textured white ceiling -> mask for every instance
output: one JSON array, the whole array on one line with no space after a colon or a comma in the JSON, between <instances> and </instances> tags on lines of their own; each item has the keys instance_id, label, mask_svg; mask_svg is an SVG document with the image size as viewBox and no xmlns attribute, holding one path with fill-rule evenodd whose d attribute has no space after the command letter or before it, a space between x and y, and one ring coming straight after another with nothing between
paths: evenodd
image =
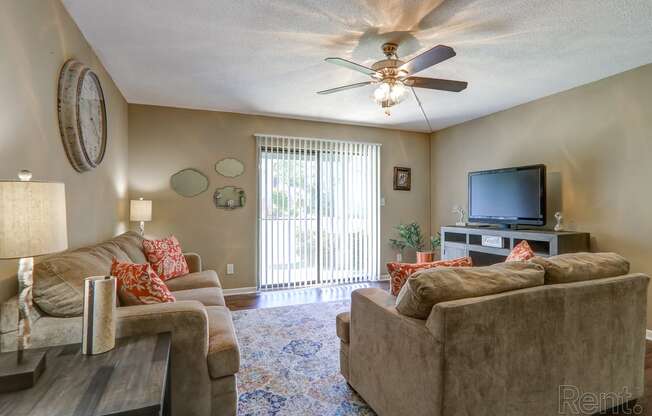
<instances>
[{"instance_id":1,"label":"textured white ceiling","mask_svg":"<svg viewBox=\"0 0 652 416\"><path fill-rule=\"evenodd\" d=\"M393 109L392 116L387 118L371 98L373 86L325 96L316 96L315 91L367 80L364 75L323 62L325 57L338 56L368 65L383 57L379 46L386 41L400 42L399 56L409 58L439 43L454 47L457 56L418 75L469 81L469 88L460 94L417 89L433 130L476 118L652 62L652 0L637 0L271 0L62 0L129 102L331 121L422 131L429 130L413 96Z\"/></svg>"}]
</instances>

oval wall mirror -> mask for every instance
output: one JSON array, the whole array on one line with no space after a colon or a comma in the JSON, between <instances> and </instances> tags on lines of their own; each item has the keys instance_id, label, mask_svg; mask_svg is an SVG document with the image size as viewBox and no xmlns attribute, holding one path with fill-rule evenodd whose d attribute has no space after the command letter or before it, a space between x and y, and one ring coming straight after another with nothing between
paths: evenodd
<instances>
[{"instance_id":1,"label":"oval wall mirror","mask_svg":"<svg viewBox=\"0 0 652 416\"><path fill-rule=\"evenodd\" d=\"M196 169L188 168L180 171L171 176L170 182L172 189L180 195L186 197L192 197L200 194L208 189L209 181L205 175Z\"/></svg>"},{"instance_id":2,"label":"oval wall mirror","mask_svg":"<svg viewBox=\"0 0 652 416\"><path fill-rule=\"evenodd\" d=\"M242 175L244 172L244 164L240 160L233 158L226 158L219 161L215 164L215 168L216 172L223 176L233 178Z\"/></svg>"}]
</instances>

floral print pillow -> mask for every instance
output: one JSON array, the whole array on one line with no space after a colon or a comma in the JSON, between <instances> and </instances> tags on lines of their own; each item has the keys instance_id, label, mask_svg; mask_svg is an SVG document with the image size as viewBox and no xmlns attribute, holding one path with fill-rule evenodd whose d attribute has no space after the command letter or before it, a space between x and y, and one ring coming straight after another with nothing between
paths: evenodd
<instances>
[{"instance_id":1,"label":"floral print pillow","mask_svg":"<svg viewBox=\"0 0 652 416\"><path fill-rule=\"evenodd\" d=\"M189 273L189 269L178 240L175 236L159 240L143 240L143 248L148 261L154 270L161 279L165 281L177 277L182 276Z\"/></svg>"},{"instance_id":2,"label":"floral print pillow","mask_svg":"<svg viewBox=\"0 0 652 416\"><path fill-rule=\"evenodd\" d=\"M472 259L468 256L449 260L441 260L433 262L419 263L403 263L393 262L387 263L387 269L390 275L391 294L396 297L409 277L414 273L418 271L439 267L473 267Z\"/></svg>"},{"instance_id":3,"label":"floral print pillow","mask_svg":"<svg viewBox=\"0 0 652 416\"><path fill-rule=\"evenodd\" d=\"M122 305L126 306L148 304L175 302L175 298L162 280L157 275L149 264L143 264L123 263L114 258L112 259L111 275L116 277L118 296Z\"/></svg>"},{"instance_id":4,"label":"floral print pillow","mask_svg":"<svg viewBox=\"0 0 652 416\"><path fill-rule=\"evenodd\" d=\"M524 240L523 240L515 246L511 251L507 258L506 258L505 262L516 261L526 261L536 256L528 243Z\"/></svg>"}]
</instances>

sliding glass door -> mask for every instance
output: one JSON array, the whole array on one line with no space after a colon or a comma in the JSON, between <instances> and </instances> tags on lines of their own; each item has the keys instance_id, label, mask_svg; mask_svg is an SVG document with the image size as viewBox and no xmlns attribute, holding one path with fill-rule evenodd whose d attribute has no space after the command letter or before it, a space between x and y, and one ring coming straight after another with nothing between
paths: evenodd
<instances>
[{"instance_id":1,"label":"sliding glass door","mask_svg":"<svg viewBox=\"0 0 652 416\"><path fill-rule=\"evenodd\" d=\"M259 173L258 188L259 204L258 237L259 241L258 254L258 285L260 289L265 289L311 285L319 283L318 259L318 153L311 149L292 149L280 146L282 141L272 139L259 149Z\"/></svg>"},{"instance_id":2,"label":"sliding glass door","mask_svg":"<svg viewBox=\"0 0 652 416\"><path fill-rule=\"evenodd\" d=\"M378 279L379 272L379 145L373 144L259 135L257 139L259 164L258 193L258 286L260 290L299 287L320 284L346 283Z\"/></svg>"}]
</instances>

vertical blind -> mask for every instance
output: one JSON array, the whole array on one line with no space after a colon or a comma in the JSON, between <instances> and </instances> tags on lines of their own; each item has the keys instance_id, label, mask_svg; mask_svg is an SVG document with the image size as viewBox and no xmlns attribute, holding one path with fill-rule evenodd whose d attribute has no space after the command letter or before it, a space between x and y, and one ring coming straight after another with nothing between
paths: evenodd
<instances>
[{"instance_id":1,"label":"vertical blind","mask_svg":"<svg viewBox=\"0 0 652 416\"><path fill-rule=\"evenodd\" d=\"M258 243L257 261L258 288L262 290L300 287L322 284L348 283L378 279L379 273L380 184L379 179L380 144L262 135L256 135L258 154Z\"/></svg>"}]
</instances>

